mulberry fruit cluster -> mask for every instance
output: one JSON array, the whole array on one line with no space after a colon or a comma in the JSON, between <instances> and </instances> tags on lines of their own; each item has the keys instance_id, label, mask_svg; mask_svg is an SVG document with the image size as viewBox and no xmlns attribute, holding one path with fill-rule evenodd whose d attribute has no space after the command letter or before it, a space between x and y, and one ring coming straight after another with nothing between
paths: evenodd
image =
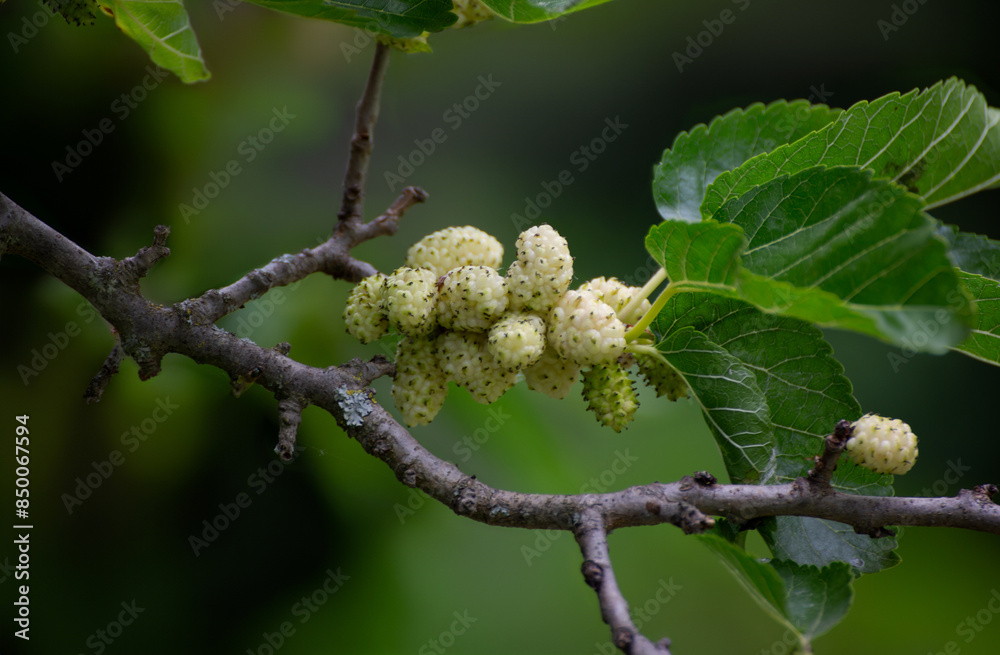
<instances>
[{"instance_id":1,"label":"mulberry fruit cluster","mask_svg":"<svg viewBox=\"0 0 1000 655\"><path fill-rule=\"evenodd\" d=\"M366 344L394 331L404 336L397 348L393 398L407 425L429 424L443 406L449 381L467 390L475 400L486 405L497 400L523 376L528 388L558 399L566 397L575 381L582 378L584 398L601 423L619 432L631 421L638 406L635 390L626 370L635 363L660 396L665 394L672 400L687 396L687 385L668 364L649 355L634 357L626 352L626 319L633 323L651 307L648 301L635 298L640 290L612 278L595 278L572 290L573 264L567 241L548 225L539 225L522 232L517 240L517 257L502 274L503 247L495 238L472 226L446 228L426 236L409 249L405 265L387 276L379 272L363 280L352 290L343 315L349 334Z\"/></svg>"},{"instance_id":2,"label":"mulberry fruit cluster","mask_svg":"<svg viewBox=\"0 0 1000 655\"><path fill-rule=\"evenodd\" d=\"M873 414L867 414L853 423L853 433L846 445L846 450L851 460L857 464L878 473L889 474L904 474L912 468L918 455L917 440L909 425L899 419L891 419Z\"/></svg>"}]
</instances>

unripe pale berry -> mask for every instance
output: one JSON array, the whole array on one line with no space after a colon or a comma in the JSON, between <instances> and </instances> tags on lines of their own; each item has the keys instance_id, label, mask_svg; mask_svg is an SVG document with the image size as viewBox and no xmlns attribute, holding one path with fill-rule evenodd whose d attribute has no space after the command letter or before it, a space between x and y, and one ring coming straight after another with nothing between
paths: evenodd
<instances>
[{"instance_id":1,"label":"unripe pale berry","mask_svg":"<svg viewBox=\"0 0 1000 655\"><path fill-rule=\"evenodd\" d=\"M404 422L409 426L430 423L442 407L447 393L447 381L444 373L438 365L434 340L418 337L406 337L398 344L396 356L396 375L393 383L392 392L396 406L402 414Z\"/></svg>"},{"instance_id":2,"label":"unripe pale berry","mask_svg":"<svg viewBox=\"0 0 1000 655\"><path fill-rule=\"evenodd\" d=\"M487 334L479 332L445 332L437 337L436 350L440 367L447 379L468 390L476 401L485 404L492 403L516 383L517 372L505 369L490 353L487 346Z\"/></svg>"},{"instance_id":3,"label":"unripe pale berry","mask_svg":"<svg viewBox=\"0 0 1000 655\"><path fill-rule=\"evenodd\" d=\"M487 20L492 19L494 15L490 9L483 3L478 0L454 0L452 11L458 15L458 19L450 28L456 29L473 25L473 24Z\"/></svg>"},{"instance_id":4,"label":"unripe pale berry","mask_svg":"<svg viewBox=\"0 0 1000 655\"><path fill-rule=\"evenodd\" d=\"M589 290L595 293L598 299L612 307L619 318L624 321L629 322L632 317L624 317L620 314L641 288L626 285L614 277L606 278L602 276L583 283L578 289L583 290ZM634 317L641 317L652 307L648 299L643 299L634 313Z\"/></svg>"},{"instance_id":5,"label":"unripe pale berry","mask_svg":"<svg viewBox=\"0 0 1000 655\"><path fill-rule=\"evenodd\" d=\"M438 320L441 325L450 329L468 331L486 331L506 311L508 304L507 282L495 269L484 266L464 266L448 272L441 282L438 298Z\"/></svg>"},{"instance_id":6,"label":"unripe pale berry","mask_svg":"<svg viewBox=\"0 0 1000 655\"><path fill-rule=\"evenodd\" d=\"M599 422L619 433L631 422L638 407L638 402L632 382L627 373L616 361L611 363L594 366L583 372L583 398L588 401L587 409L595 413Z\"/></svg>"},{"instance_id":7,"label":"unripe pale berry","mask_svg":"<svg viewBox=\"0 0 1000 655\"><path fill-rule=\"evenodd\" d=\"M640 372L646 380L647 384L655 389L658 397L666 395L670 401L675 401L681 398L687 398L690 394L686 381L670 365L656 357L645 354L635 354L635 360Z\"/></svg>"},{"instance_id":8,"label":"unripe pale berry","mask_svg":"<svg viewBox=\"0 0 1000 655\"><path fill-rule=\"evenodd\" d=\"M383 305L390 325L406 336L422 336L430 332L436 326L437 276L430 270L401 267L386 279L382 293Z\"/></svg>"},{"instance_id":9,"label":"unripe pale berry","mask_svg":"<svg viewBox=\"0 0 1000 655\"><path fill-rule=\"evenodd\" d=\"M389 324L382 305L382 291L386 278L381 272L365 278L354 287L348 298L343 315L346 326L347 332L364 344L378 339L385 335L389 328Z\"/></svg>"},{"instance_id":10,"label":"unripe pale berry","mask_svg":"<svg viewBox=\"0 0 1000 655\"><path fill-rule=\"evenodd\" d=\"M609 363L617 359L625 350L625 326L617 317L612 307L598 300L592 291L570 291L564 293L550 313L548 319L548 339L559 354L581 366Z\"/></svg>"},{"instance_id":11,"label":"unripe pale berry","mask_svg":"<svg viewBox=\"0 0 1000 655\"><path fill-rule=\"evenodd\" d=\"M517 370L532 365L540 359L546 347L545 325L541 318L531 314L513 313L505 316L491 327L488 334L488 349L500 365L509 370Z\"/></svg>"},{"instance_id":12,"label":"unripe pale berry","mask_svg":"<svg viewBox=\"0 0 1000 655\"><path fill-rule=\"evenodd\" d=\"M432 271L439 277L451 270L463 266L486 266L496 269L500 267L502 263L504 248L497 239L477 228L470 226L463 227L449 227L426 236L408 250L405 265L414 268L426 268Z\"/></svg>"},{"instance_id":13,"label":"unripe pale berry","mask_svg":"<svg viewBox=\"0 0 1000 655\"><path fill-rule=\"evenodd\" d=\"M540 359L534 364L523 369L525 380L530 389L544 393L552 398L561 399L568 394L580 371L580 366L560 356L550 344L545 349Z\"/></svg>"},{"instance_id":14,"label":"unripe pale berry","mask_svg":"<svg viewBox=\"0 0 1000 655\"><path fill-rule=\"evenodd\" d=\"M523 231L517 240L518 258L508 269L507 277L511 290L511 309L517 311L532 311L544 314L548 312L570 285L573 274L573 260L566 241L557 231L548 225L543 224Z\"/></svg>"},{"instance_id":15,"label":"unripe pale berry","mask_svg":"<svg viewBox=\"0 0 1000 655\"><path fill-rule=\"evenodd\" d=\"M872 414L866 414L853 424L853 433L846 445L847 454L855 463L878 473L903 474L911 469L918 455L917 440L909 425L898 419L891 419Z\"/></svg>"}]
</instances>

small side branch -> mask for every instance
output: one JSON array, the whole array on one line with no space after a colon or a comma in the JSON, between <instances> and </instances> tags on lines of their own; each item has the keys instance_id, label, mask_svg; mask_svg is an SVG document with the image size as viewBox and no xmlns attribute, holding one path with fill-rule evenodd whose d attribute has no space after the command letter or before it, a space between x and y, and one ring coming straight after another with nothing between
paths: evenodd
<instances>
[{"instance_id":1,"label":"small side branch","mask_svg":"<svg viewBox=\"0 0 1000 655\"><path fill-rule=\"evenodd\" d=\"M356 107L356 124L351 142L349 158L344 180L343 198L338 216L340 222L360 223L362 217L367 173L373 146L374 127L379 113L381 91L390 57L391 47L382 43L377 43L372 64L363 94Z\"/></svg>"},{"instance_id":2,"label":"small side branch","mask_svg":"<svg viewBox=\"0 0 1000 655\"><path fill-rule=\"evenodd\" d=\"M124 352L117 340L107 358L97 373L92 379L87 388L84 394L84 399L86 403L95 403L100 401L104 391L111 379L119 370L120 364L124 357Z\"/></svg>"},{"instance_id":3,"label":"small side branch","mask_svg":"<svg viewBox=\"0 0 1000 655\"><path fill-rule=\"evenodd\" d=\"M121 260L119 267L124 275L133 282L138 292L138 283L160 259L164 258L170 254L170 250L164 245L170 233L169 227L159 224L154 230L154 240L151 246L141 248L136 255Z\"/></svg>"},{"instance_id":4,"label":"small side branch","mask_svg":"<svg viewBox=\"0 0 1000 655\"><path fill-rule=\"evenodd\" d=\"M304 408L307 404L301 398L289 397L278 401L279 423L279 432L278 443L274 450L283 460L290 461L294 456L298 428L301 422L301 415Z\"/></svg>"},{"instance_id":5,"label":"small side branch","mask_svg":"<svg viewBox=\"0 0 1000 655\"><path fill-rule=\"evenodd\" d=\"M603 621L611 627L613 644L622 651L631 655L669 655L670 639L664 639L655 644L639 632L632 620L628 604L617 583L610 557L606 531L601 513L590 509L582 514L574 532L584 557L582 571L585 581L597 593Z\"/></svg>"},{"instance_id":6,"label":"small side branch","mask_svg":"<svg viewBox=\"0 0 1000 655\"><path fill-rule=\"evenodd\" d=\"M815 458L815 466L808 473L808 482L820 488L830 488L830 482L838 461L845 448L848 441L852 435L853 431L851 421L841 420L836 425L833 433L827 436L824 442L824 451Z\"/></svg>"}]
</instances>

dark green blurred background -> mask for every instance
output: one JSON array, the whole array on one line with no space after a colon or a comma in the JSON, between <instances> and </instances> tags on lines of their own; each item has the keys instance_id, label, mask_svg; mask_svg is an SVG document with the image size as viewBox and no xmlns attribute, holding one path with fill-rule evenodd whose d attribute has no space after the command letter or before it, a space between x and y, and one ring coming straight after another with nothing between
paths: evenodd
<instances>
[{"instance_id":1,"label":"dark green blurred background","mask_svg":"<svg viewBox=\"0 0 1000 655\"><path fill-rule=\"evenodd\" d=\"M288 621L280 653L436 653L481 653L611 653L594 596L581 580L579 551L570 536L491 528L464 520L406 488L315 408L304 412L298 460L286 467L277 464L275 401L258 387L235 400L224 373L169 355L160 376L142 383L128 361L98 405L83 405L80 395L112 345L108 329L74 293L14 256L0 263L0 305L3 309L0 407L9 445L0 474L2 497L13 498L13 415L30 413L32 467L31 642L12 644L14 537L6 527L0 555L2 653L100 653L96 636L133 601L144 611L106 647L106 653L267 653ZM550 25L517 27L499 22L433 37L434 55L392 56L372 165L367 214L374 217L397 196L383 177L437 127L448 137L405 181L426 188L431 200L408 213L398 236L367 243L355 253L387 271L400 263L409 244L434 229L472 223L495 234L511 252L519 228L509 217L567 168L575 178L540 216L569 239L580 280L608 274L639 284L649 272L641 238L658 218L650 193L651 167L679 131L751 102L817 96L838 107L957 75L980 87L994 107L1000 104L995 28L978 3L912 2L908 21L885 39L876 22L892 15L891 3L671 2L620 0ZM3 120L0 191L95 254L125 257L150 241L155 224L171 225L170 254L145 281L147 297L168 304L232 281L254 267L327 238L334 221L352 116L374 46L347 58L362 33L231 3L188 3L213 80L188 87L168 77L123 117L115 99L141 85L149 60L102 15L93 28L75 28L54 17L15 53L10 40L40 8L36 2L9 0L0 7L0 116ZM454 390L435 423L412 431L423 444L491 485L524 491L574 493L595 477L612 489L723 467L695 407L656 400L644 391L637 421L621 436L599 427L576 394L561 402L526 392L522 384L488 409ZM902 566L858 581L856 603L843 625L817 642L817 653L939 653L952 641L963 655L997 653L1000 619L985 608L1000 583L1000 539L950 530L907 529L901 543ZM916 357L893 368L887 355L900 352L868 339L830 332L864 409L906 419L921 438L919 464L896 484L899 495L946 494L1000 477L994 411L1000 370L958 355ZM645 614L641 627L651 637L671 636L677 654L785 653L781 628L757 607L708 551L670 526L619 531L610 539L623 590ZM287 339L297 360L320 367L379 352L347 338L340 316L349 285L317 276L259 300L221 324L267 347ZM995 191L935 211L936 217L999 238ZM739 17L680 73L671 56L729 7ZM51 165L107 117L115 129L60 183ZM184 221L178 208L235 159L242 169L202 212ZM617 116L628 128L582 173L569 158ZM188 542L243 492L251 502L197 557ZM63 498L117 449L125 462L68 513ZM445 112L475 92L481 75L500 84L457 128ZM250 162L243 141L267 126L276 109L295 116ZM24 381L17 370L52 341L65 344L38 375ZM340 570L342 587L310 610L298 604ZM456 613L475 620L460 636L448 637ZM958 624L977 614L991 622L971 634ZM663 583L681 587L666 605L654 600ZM379 380L379 399L391 405L387 380ZM475 435L485 442L473 452L461 440ZM489 417L500 417L500 430L486 432ZM270 483L256 472L271 465Z\"/></svg>"}]
</instances>

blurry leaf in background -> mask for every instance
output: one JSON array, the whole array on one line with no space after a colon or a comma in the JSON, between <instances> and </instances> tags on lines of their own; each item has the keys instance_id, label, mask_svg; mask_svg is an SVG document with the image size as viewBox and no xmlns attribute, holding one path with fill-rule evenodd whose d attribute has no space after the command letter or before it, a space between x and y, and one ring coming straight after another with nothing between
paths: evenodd
<instances>
[{"instance_id":1,"label":"blurry leaf in background","mask_svg":"<svg viewBox=\"0 0 1000 655\"><path fill-rule=\"evenodd\" d=\"M146 0L100 0L102 7L107 9L115 19L117 26L147 52L154 63L175 73L183 82L188 83L207 80L211 76L205 66L200 47L190 23L188 15L181 0L159 0L153 3Z\"/></svg>"}]
</instances>

